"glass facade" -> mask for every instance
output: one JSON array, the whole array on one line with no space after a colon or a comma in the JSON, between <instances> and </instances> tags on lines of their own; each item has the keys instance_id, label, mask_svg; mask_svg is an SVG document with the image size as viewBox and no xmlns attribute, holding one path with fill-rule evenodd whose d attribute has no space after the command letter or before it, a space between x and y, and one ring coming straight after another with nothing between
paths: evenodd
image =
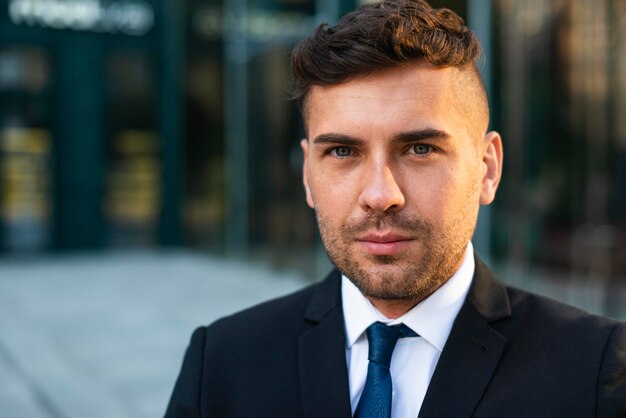
<instances>
[{"instance_id":1,"label":"glass facade","mask_svg":"<svg viewBox=\"0 0 626 418\"><path fill-rule=\"evenodd\" d=\"M496 126L503 133L506 157L504 179L497 201L493 218L495 255L506 267L508 277L516 277L521 282L536 282L538 287L551 288L554 295L594 310L618 314L626 279L626 149L625 144L626 52L623 41L626 31L626 4L621 1L518 1L502 0L496 3L494 23L496 92Z\"/></svg>"},{"instance_id":2,"label":"glass facade","mask_svg":"<svg viewBox=\"0 0 626 418\"><path fill-rule=\"evenodd\" d=\"M158 243L158 228L161 205L161 182L162 172L160 155L161 151L156 112L157 94L155 68L150 56L141 52L120 52L116 51L107 56L106 71L107 89L106 118L106 163L104 207L107 245L153 245Z\"/></svg>"},{"instance_id":3,"label":"glass facade","mask_svg":"<svg viewBox=\"0 0 626 418\"><path fill-rule=\"evenodd\" d=\"M158 114L163 97L162 63L165 59L159 40L162 33L161 5L157 2L135 1L61 1L1 0L0 5L0 119L1 247L7 251L42 251L123 246L157 245L161 240L160 225L164 198L161 191L164 180L160 120L168 119Z\"/></svg>"},{"instance_id":4,"label":"glass facade","mask_svg":"<svg viewBox=\"0 0 626 418\"><path fill-rule=\"evenodd\" d=\"M217 1L192 1L187 4L186 33L186 63L184 87L185 107L185 191L183 217L186 244L216 252L223 252L223 240L226 218L226 196L224 122L224 76L221 2Z\"/></svg>"},{"instance_id":5,"label":"glass facade","mask_svg":"<svg viewBox=\"0 0 626 418\"><path fill-rule=\"evenodd\" d=\"M294 104L288 100L289 54L294 43L312 29L325 9L314 1L234 2L190 1L188 5L186 91L186 189L184 205L184 219L187 243L224 254L270 263L276 267L294 268L301 272L313 273L318 259L313 255L319 252L313 215L304 203L301 182L301 160L299 141L303 134L298 112Z\"/></svg>"},{"instance_id":6,"label":"glass facade","mask_svg":"<svg viewBox=\"0 0 626 418\"><path fill-rule=\"evenodd\" d=\"M0 45L0 93L2 97L0 106L0 248L9 251L35 251L43 249L49 245L52 221L52 193L49 173L53 170L51 154L52 143L49 93L50 95L50 56L41 48L16 44Z\"/></svg>"}]
</instances>

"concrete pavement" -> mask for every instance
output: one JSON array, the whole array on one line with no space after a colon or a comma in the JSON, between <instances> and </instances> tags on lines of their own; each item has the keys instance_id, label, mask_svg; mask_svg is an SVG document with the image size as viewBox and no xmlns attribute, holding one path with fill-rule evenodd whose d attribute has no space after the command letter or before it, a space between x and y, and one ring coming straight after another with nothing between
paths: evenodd
<instances>
[{"instance_id":1,"label":"concrete pavement","mask_svg":"<svg viewBox=\"0 0 626 418\"><path fill-rule=\"evenodd\" d=\"M275 296L287 293L308 284L294 274L278 274L269 269L220 260L186 252L111 253L11 260L0 260L0 418L143 418L163 416L190 334L196 326L208 323L219 317Z\"/></svg>"}]
</instances>

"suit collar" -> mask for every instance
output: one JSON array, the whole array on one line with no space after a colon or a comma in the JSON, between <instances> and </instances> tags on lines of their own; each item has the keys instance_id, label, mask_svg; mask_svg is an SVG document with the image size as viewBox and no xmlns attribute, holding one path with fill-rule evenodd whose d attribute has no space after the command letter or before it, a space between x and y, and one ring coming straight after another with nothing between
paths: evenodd
<instances>
[{"instance_id":1,"label":"suit collar","mask_svg":"<svg viewBox=\"0 0 626 418\"><path fill-rule=\"evenodd\" d=\"M305 418L314 418L341 417L350 418L351 414L347 369L345 355L345 338L344 323L341 305L340 274L335 269L317 288L305 310L305 318L313 323L312 327L300 335L298 342L299 372Z\"/></svg>"},{"instance_id":2,"label":"suit collar","mask_svg":"<svg viewBox=\"0 0 626 418\"><path fill-rule=\"evenodd\" d=\"M511 315L511 309L506 288L500 281L496 279L486 265L475 255L475 261L476 267L474 279L468 295L467 302L471 305L484 317L486 321L490 323L500 319L506 318Z\"/></svg>"},{"instance_id":3,"label":"suit collar","mask_svg":"<svg viewBox=\"0 0 626 418\"><path fill-rule=\"evenodd\" d=\"M507 339L491 327L490 323L509 317L511 312L508 296L504 285L497 281L483 263L476 257L476 269L473 282L468 296L457 317L433 375L419 414L419 418L449 416L471 416L489 383L506 345ZM449 401L454 397L454 402Z\"/></svg>"},{"instance_id":4,"label":"suit collar","mask_svg":"<svg viewBox=\"0 0 626 418\"><path fill-rule=\"evenodd\" d=\"M319 322L330 312L337 307L341 305L341 291L340 284L341 275L338 270L334 269L319 285L306 308L304 315L305 319L315 322Z\"/></svg>"}]
</instances>

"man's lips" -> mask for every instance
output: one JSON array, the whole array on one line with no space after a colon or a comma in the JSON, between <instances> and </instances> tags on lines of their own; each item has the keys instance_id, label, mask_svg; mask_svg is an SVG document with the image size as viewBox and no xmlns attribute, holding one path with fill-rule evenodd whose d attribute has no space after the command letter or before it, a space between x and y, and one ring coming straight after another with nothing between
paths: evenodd
<instances>
[{"instance_id":1,"label":"man's lips","mask_svg":"<svg viewBox=\"0 0 626 418\"><path fill-rule=\"evenodd\" d=\"M409 236L393 232L379 233L372 233L374 232L364 234L358 237L357 241L365 250L369 255L394 255L406 249L414 239Z\"/></svg>"}]
</instances>

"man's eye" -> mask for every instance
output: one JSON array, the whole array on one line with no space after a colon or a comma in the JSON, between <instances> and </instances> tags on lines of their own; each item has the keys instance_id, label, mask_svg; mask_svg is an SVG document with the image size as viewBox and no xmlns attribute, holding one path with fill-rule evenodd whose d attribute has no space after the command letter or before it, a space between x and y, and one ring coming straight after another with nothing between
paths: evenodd
<instances>
[{"instance_id":1,"label":"man's eye","mask_svg":"<svg viewBox=\"0 0 626 418\"><path fill-rule=\"evenodd\" d=\"M430 145L418 144L413 144L412 149L413 153L417 155L423 155L427 154L432 151L432 147Z\"/></svg>"},{"instance_id":2,"label":"man's eye","mask_svg":"<svg viewBox=\"0 0 626 418\"><path fill-rule=\"evenodd\" d=\"M334 156L342 158L343 157L348 157L352 155L352 151L351 148L345 147L336 147L338 148L334 148L331 152Z\"/></svg>"}]
</instances>

